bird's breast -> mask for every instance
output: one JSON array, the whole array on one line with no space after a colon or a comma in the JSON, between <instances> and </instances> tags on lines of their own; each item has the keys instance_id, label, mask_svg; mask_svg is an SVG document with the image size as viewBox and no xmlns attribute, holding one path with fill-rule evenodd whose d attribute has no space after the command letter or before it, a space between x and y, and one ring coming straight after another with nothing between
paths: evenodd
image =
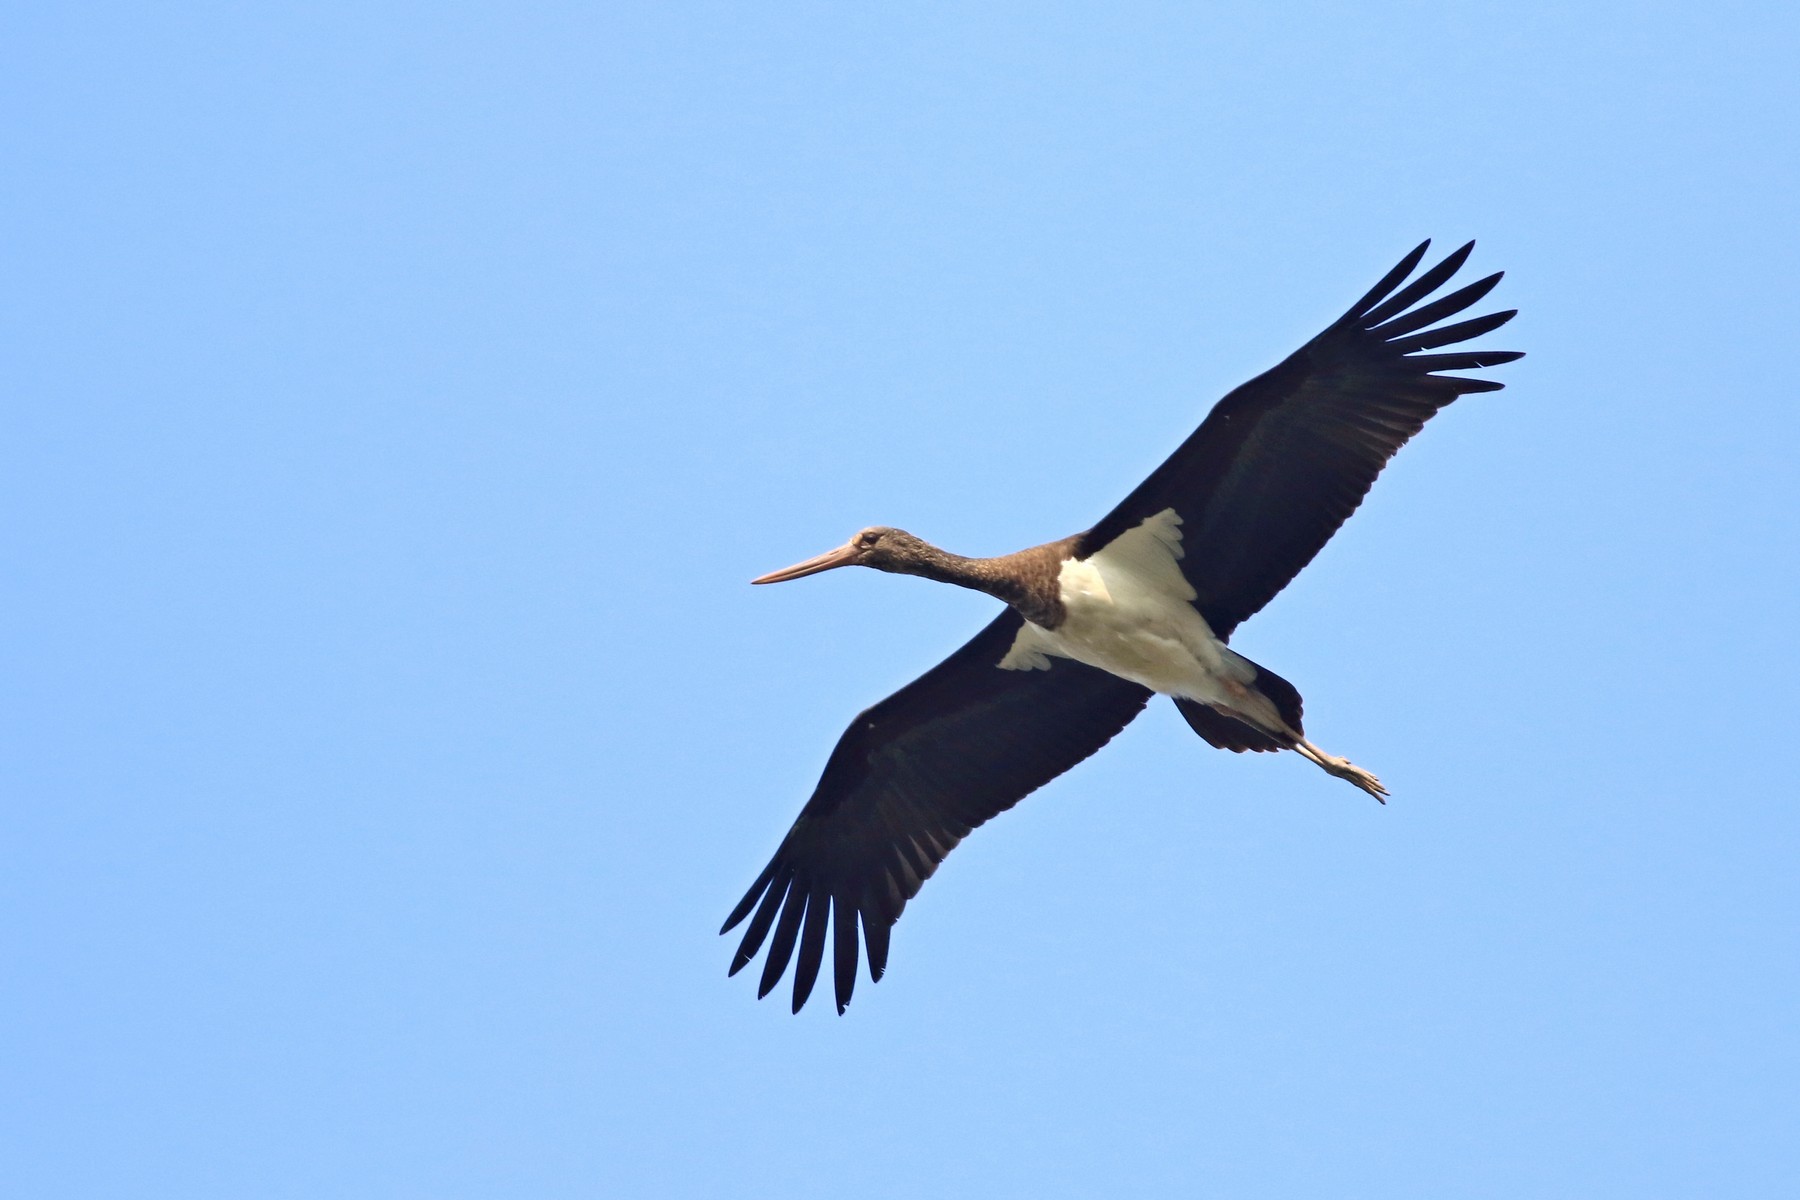
<instances>
[{"instance_id":1,"label":"bird's breast","mask_svg":"<svg viewBox=\"0 0 1800 1200\"><path fill-rule=\"evenodd\" d=\"M1052 630L1027 622L999 666L1010 669L1048 669L1052 657L1068 658L1091 665L1163 693L1206 699L1218 694L1217 681L1231 659L1192 602L1196 594L1180 571L1180 518L1171 508L1147 520L1084 560L1071 558L1062 562L1057 583L1064 618Z\"/></svg>"}]
</instances>

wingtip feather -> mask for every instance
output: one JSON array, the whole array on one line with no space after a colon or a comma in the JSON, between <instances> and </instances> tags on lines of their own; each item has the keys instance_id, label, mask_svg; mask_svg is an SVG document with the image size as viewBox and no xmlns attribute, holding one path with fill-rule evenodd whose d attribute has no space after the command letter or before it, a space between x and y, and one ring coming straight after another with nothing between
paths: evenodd
<instances>
[{"instance_id":1,"label":"wingtip feather","mask_svg":"<svg viewBox=\"0 0 1800 1200\"><path fill-rule=\"evenodd\" d=\"M768 886L776 870L776 861L771 861L764 869L731 912L719 931L722 936L744 920Z\"/></svg>"},{"instance_id":2,"label":"wingtip feather","mask_svg":"<svg viewBox=\"0 0 1800 1200\"><path fill-rule=\"evenodd\" d=\"M871 982L879 982L885 973L889 954L892 921L878 915L865 914L863 923L865 944L868 956L868 971Z\"/></svg>"},{"instance_id":3,"label":"wingtip feather","mask_svg":"<svg viewBox=\"0 0 1800 1200\"><path fill-rule=\"evenodd\" d=\"M1410 354L1473 339L1500 328L1516 316L1518 309L1501 311L1462 321L1407 337L1389 340L1390 347L1403 354Z\"/></svg>"},{"instance_id":4,"label":"wingtip feather","mask_svg":"<svg viewBox=\"0 0 1800 1200\"><path fill-rule=\"evenodd\" d=\"M766 997L775 987L786 970L793 952L807 904L807 888L803 879L797 878L789 886L786 899L764 962L764 968L759 981L758 1000Z\"/></svg>"},{"instance_id":5,"label":"wingtip feather","mask_svg":"<svg viewBox=\"0 0 1800 1200\"><path fill-rule=\"evenodd\" d=\"M833 897L833 924L834 944L833 951L834 997L838 1014L843 1015L854 991L858 961L858 909L842 894Z\"/></svg>"},{"instance_id":6,"label":"wingtip feather","mask_svg":"<svg viewBox=\"0 0 1800 1200\"><path fill-rule=\"evenodd\" d=\"M753 959L760 948L775 918L777 909L791 882L791 875L785 874L779 878L772 879L762 897L762 901L744 934L727 975L733 976Z\"/></svg>"},{"instance_id":7,"label":"wingtip feather","mask_svg":"<svg viewBox=\"0 0 1800 1200\"><path fill-rule=\"evenodd\" d=\"M1494 273L1409 312L1405 311L1405 306L1386 316L1378 324L1371 315L1370 333L1385 340L1392 340L1414 332L1466 309L1485 297L1498 283L1501 277L1500 273ZM1423 298L1423 293L1410 299L1409 304Z\"/></svg>"},{"instance_id":8,"label":"wingtip feather","mask_svg":"<svg viewBox=\"0 0 1800 1200\"><path fill-rule=\"evenodd\" d=\"M1404 287L1365 313L1360 320L1364 328L1374 328L1403 312L1438 289L1460 269L1471 252L1474 244L1472 240L1451 253Z\"/></svg>"},{"instance_id":9,"label":"wingtip feather","mask_svg":"<svg viewBox=\"0 0 1800 1200\"><path fill-rule=\"evenodd\" d=\"M815 892L809 895L807 912L799 943L799 951L795 962L792 1004L792 1012L797 1015L810 996L822 965L829 912L827 897L821 893Z\"/></svg>"},{"instance_id":10,"label":"wingtip feather","mask_svg":"<svg viewBox=\"0 0 1800 1200\"><path fill-rule=\"evenodd\" d=\"M1360 320L1365 312L1377 304L1391 291L1402 284L1422 260L1431 245L1431 239L1427 238L1406 255L1346 312L1341 320L1346 322Z\"/></svg>"}]
</instances>

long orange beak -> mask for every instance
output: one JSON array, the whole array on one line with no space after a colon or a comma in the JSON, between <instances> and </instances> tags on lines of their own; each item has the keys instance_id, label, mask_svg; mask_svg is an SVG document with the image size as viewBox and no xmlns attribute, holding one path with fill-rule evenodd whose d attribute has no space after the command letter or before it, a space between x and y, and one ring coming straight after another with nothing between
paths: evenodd
<instances>
[{"instance_id":1,"label":"long orange beak","mask_svg":"<svg viewBox=\"0 0 1800 1200\"><path fill-rule=\"evenodd\" d=\"M853 542L844 546L786 568L769 573L752 580L752 584L767 584L786 581L814 574L838 567L852 564L856 559L859 549Z\"/></svg>"}]
</instances>

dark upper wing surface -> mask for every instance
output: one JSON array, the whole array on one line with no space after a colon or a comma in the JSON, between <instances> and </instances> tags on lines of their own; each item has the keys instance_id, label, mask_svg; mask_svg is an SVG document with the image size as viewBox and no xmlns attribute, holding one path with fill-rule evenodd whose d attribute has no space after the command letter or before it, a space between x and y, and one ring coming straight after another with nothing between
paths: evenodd
<instances>
[{"instance_id":1,"label":"dark upper wing surface","mask_svg":"<svg viewBox=\"0 0 1800 1200\"><path fill-rule=\"evenodd\" d=\"M1071 660L1055 659L1050 670L1000 670L1023 619L1010 608L944 662L856 718L832 752L816 790L763 872L725 922L722 933L751 918L730 968L734 975L755 957L773 930L758 993L765 996L778 982L797 948L792 1008L797 1012L810 994L823 960L830 920L836 1004L842 1013L855 984L860 920L872 980L885 970L890 930L904 906L945 857L971 830L1095 752L1132 720L1151 695L1146 688Z\"/></svg>"},{"instance_id":2,"label":"dark upper wing surface","mask_svg":"<svg viewBox=\"0 0 1800 1200\"><path fill-rule=\"evenodd\" d=\"M1427 330L1481 300L1502 277L1497 273L1435 300L1423 302L1461 268L1474 244L1464 245L1410 283L1405 282L1424 256L1428 241L1406 257L1346 314L1281 364L1227 394L1189 438L1121 504L1084 536L1076 552L1084 558L1151 515L1173 507L1183 520L1183 570L1198 594L1196 605L1221 639L1268 602L1312 559L1359 504L1388 459L1435 413L1464 393L1498 390L1498 382L1439 374L1498 365L1523 356L1510 350L1425 353L1491 332L1515 315L1511 309Z\"/></svg>"}]
</instances>

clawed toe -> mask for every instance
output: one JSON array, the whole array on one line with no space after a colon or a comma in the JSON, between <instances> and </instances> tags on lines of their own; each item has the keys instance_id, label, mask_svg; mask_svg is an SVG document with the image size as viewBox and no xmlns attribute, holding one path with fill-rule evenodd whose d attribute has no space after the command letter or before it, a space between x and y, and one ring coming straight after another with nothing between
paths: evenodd
<instances>
[{"instance_id":1,"label":"clawed toe","mask_svg":"<svg viewBox=\"0 0 1800 1200\"><path fill-rule=\"evenodd\" d=\"M1344 758L1326 754L1310 743L1302 740L1296 748L1305 756L1333 776L1346 780L1384 804L1388 793L1377 777Z\"/></svg>"},{"instance_id":2,"label":"clawed toe","mask_svg":"<svg viewBox=\"0 0 1800 1200\"><path fill-rule=\"evenodd\" d=\"M1325 768L1333 775L1346 780L1384 804L1388 793L1377 777L1371 773L1356 766L1345 759L1333 759Z\"/></svg>"},{"instance_id":3,"label":"clawed toe","mask_svg":"<svg viewBox=\"0 0 1800 1200\"><path fill-rule=\"evenodd\" d=\"M1385 805L1385 798L1389 793L1376 776L1351 764L1347 761L1342 761L1342 769L1331 772L1339 777L1347 780Z\"/></svg>"}]
</instances>

